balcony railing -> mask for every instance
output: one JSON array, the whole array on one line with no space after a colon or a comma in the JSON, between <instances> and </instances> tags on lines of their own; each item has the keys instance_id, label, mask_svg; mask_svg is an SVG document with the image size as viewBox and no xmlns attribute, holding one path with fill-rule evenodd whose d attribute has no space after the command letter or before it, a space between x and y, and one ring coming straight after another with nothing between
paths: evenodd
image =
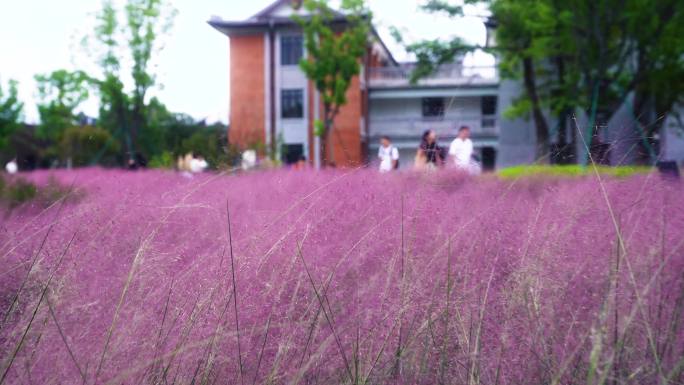
<instances>
[{"instance_id":1,"label":"balcony railing","mask_svg":"<svg viewBox=\"0 0 684 385\"><path fill-rule=\"evenodd\" d=\"M450 85L457 86L493 85L499 82L498 70L496 66L464 66L460 64L453 64L440 66L434 73L429 76L419 80L418 85L429 86L446 86ZM377 67L369 69L369 75L370 87L394 87L409 86L411 77L415 66L411 65L406 65L397 67Z\"/></svg>"},{"instance_id":2,"label":"balcony railing","mask_svg":"<svg viewBox=\"0 0 684 385\"><path fill-rule=\"evenodd\" d=\"M489 137L498 136L499 132L498 122L495 115L475 115L473 116L458 116L442 118L377 118L371 117L369 130L371 138L378 138L384 135L390 136L393 139L412 139L421 136L425 130L434 129L440 138L452 138L456 136L460 127L464 125L470 127L473 138L482 137Z\"/></svg>"}]
</instances>

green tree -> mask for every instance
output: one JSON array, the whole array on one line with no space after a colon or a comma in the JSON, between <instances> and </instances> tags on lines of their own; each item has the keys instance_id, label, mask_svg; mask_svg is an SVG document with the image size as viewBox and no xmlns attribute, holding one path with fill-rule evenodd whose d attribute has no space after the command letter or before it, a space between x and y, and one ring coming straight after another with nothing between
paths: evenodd
<instances>
[{"instance_id":1,"label":"green tree","mask_svg":"<svg viewBox=\"0 0 684 385\"><path fill-rule=\"evenodd\" d=\"M9 138L20 125L22 117L23 104L18 98L18 83L13 80L9 80L7 90L3 91L2 85L0 82L0 150L3 150L8 144Z\"/></svg>"},{"instance_id":2,"label":"green tree","mask_svg":"<svg viewBox=\"0 0 684 385\"><path fill-rule=\"evenodd\" d=\"M549 151L549 125L543 112L547 111L559 121L560 139L565 138L567 117L577 110L582 110L589 118L588 132L582 135L591 147L597 143L599 131L594 128L604 126L630 95L634 95L634 114L643 118L649 116L645 111L650 108L656 110L659 118L667 117L684 94L684 86L680 80L684 66L684 21L684 3L676 0L657 0L646 2L639 0L472 0L464 3L487 3L497 26L497 47L492 51L499 55L502 76L521 80L524 91L508 113L509 117L532 114L537 134L537 159L547 159ZM420 76L461 53L483 47L465 45L458 39L420 42L408 47L419 59L419 68L427 68ZM442 12L455 17L463 14L462 6L456 6L444 0L429 0L424 7L429 12ZM651 136L659 127L652 123L646 136Z\"/></svg>"},{"instance_id":3,"label":"green tree","mask_svg":"<svg viewBox=\"0 0 684 385\"><path fill-rule=\"evenodd\" d=\"M41 138L59 142L64 130L77 124L75 111L89 96L88 86L90 81L89 77L82 71L71 72L64 70L58 70L46 75L36 75L35 79L38 85L38 94L39 100L38 107L41 123L38 128L38 134Z\"/></svg>"},{"instance_id":4,"label":"green tree","mask_svg":"<svg viewBox=\"0 0 684 385\"><path fill-rule=\"evenodd\" d=\"M154 136L149 123L146 100L149 89L155 85L156 79L151 67L152 56L162 48L162 42L159 38L169 33L176 11L164 0L128 0L125 9L127 25L125 32L132 61L131 74L134 86L130 97L131 103L131 134L134 141L140 136L144 140L148 132Z\"/></svg>"},{"instance_id":5,"label":"green tree","mask_svg":"<svg viewBox=\"0 0 684 385\"><path fill-rule=\"evenodd\" d=\"M551 1L522 0L517 2L513 1L495 1L490 5L497 22L497 44L502 77L520 79L524 92L505 114L508 119L531 115L535 125L536 141L535 157L539 163L547 163L550 159L550 129L544 111L563 103L552 97L561 97L562 92L555 84L547 87L545 82L540 80L540 77L550 77L553 58L560 57L564 44L551 37L558 32L567 15L556 13ZM554 109L554 113L557 117L560 113ZM559 135L565 138L565 130Z\"/></svg>"},{"instance_id":6,"label":"green tree","mask_svg":"<svg viewBox=\"0 0 684 385\"><path fill-rule=\"evenodd\" d=\"M139 144L139 140L148 143L153 141L149 136L155 137L156 133L150 133L149 103L148 92L157 83L153 68L154 55L162 48L162 38L169 33L176 12L166 0L128 0L122 12L116 8L111 0L105 0L101 10L97 15L97 24L93 39L86 39L85 46L95 53L102 75L98 82L100 97L100 120L105 127L123 140L128 158L133 158L135 153L144 150ZM132 85L130 93L126 91L122 77L125 71L121 67L130 62L129 72ZM120 22L120 13L123 13L125 22Z\"/></svg>"},{"instance_id":7,"label":"green tree","mask_svg":"<svg viewBox=\"0 0 684 385\"><path fill-rule=\"evenodd\" d=\"M544 107L548 107L550 102L547 90L539 88L538 73L542 68L537 66L538 60L545 60L554 56L556 46L548 38L557 28L559 15L553 14L550 0L498 0L490 1L468 0L457 5L445 0L429 0L421 7L424 12L444 15L457 20L464 16L464 5L487 3L498 25L497 34L497 49L468 43L459 37L453 37L447 40L439 39L420 41L407 45L407 51L416 56L417 64L412 76L413 82L431 74L441 65L450 63L467 53L477 50L482 50L499 55L501 76L522 80L524 94L520 96L505 115L509 118L531 115L535 124L537 140L536 147L536 158L541 162L548 161L549 147L549 125L544 114Z\"/></svg>"},{"instance_id":8,"label":"green tree","mask_svg":"<svg viewBox=\"0 0 684 385\"><path fill-rule=\"evenodd\" d=\"M360 62L366 53L372 15L362 0L342 0L341 5L342 14L347 19L344 28L336 28L332 21L341 14L332 10L327 0L304 0L303 6L309 15L294 17L303 30L307 57L301 60L300 67L321 94L323 109L323 119L315 123L316 133L321 139L321 152L324 166L330 159L328 144L330 134L334 129L334 121L341 108L347 101L346 94L353 78L360 73Z\"/></svg>"},{"instance_id":9,"label":"green tree","mask_svg":"<svg viewBox=\"0 0 684 385\"><path fill-rule=\"evenodd\" d=\"M634 39L636 63L635 70L635 89L632 110L644 135L641 154L643 159L654 160L658 144L656 138L668 116L675 111L675 106L684 104L684 43L684 4L680 1L659 0L652 3L648 12L644 12L639 3L630 3L631 7L626 10L631 15L629 28Z\"/></svg>"},{"instance_id":10,"label":"green tree","mask_svg":"<svg viewBox=\"0 0 684 385\"><path fill-rule=\"evenodd\" d=\"M120 27L118 19L118 13L111 0L104 0L100 11L96 15L96 24L93 36L85 36L84 41L84 47L88 49L90 56L96 58L96 64L100 67L101 75L96 81L98 91L100 99L99 124L110 131L113 135L121 140L125 145L126 154L130 157L135 153L129 130L130 125L129 106L129 98L124 89L121 72L121 46Z\"/></svg>"}]
</instances>

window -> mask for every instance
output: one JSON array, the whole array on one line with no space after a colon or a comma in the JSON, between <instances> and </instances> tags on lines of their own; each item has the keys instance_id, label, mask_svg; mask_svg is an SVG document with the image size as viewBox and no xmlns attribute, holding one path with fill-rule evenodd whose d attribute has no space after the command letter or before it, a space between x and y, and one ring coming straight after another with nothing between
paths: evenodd
<instances>
[{"instance_id":1,"label":"window","mask_svg":"<svg viewBox=\"0 0 684 385\"><path fill-rule=\"evenodd\" d=\"M422 103L422 113L423 117L443 117L445 111L444 98L423 98Z\"/></svg>"},{"instance_id":2,"label":"window","mask_svg":"<svg viewBox=\"0 0 684 385\"><path fill-rule=\"evenodd\" d=\"M481 123L482 128L495 128L496 126L496 117L490 117L483 117Z\"/></svg>"},{"instance_id":3,"label":"window","mask_svg":"<svg viewBox=\"0 0 684 385\"><path fill-rule=\"evenodd\" d=\"M483 96L481 99L481 109L482 115L496 115L497 111L497 97L495 96Z\"/></svg>"},{"instance_id":4,"label":"window","mask_svg":"<svg viewBox=\"0 0 684 385\"><path fill-rule=\"evenodd\" d=\"M481 159L482 169L485 171L491 171L495 169L497 152L494 147L483 147L481 150Z\"/></svg>"},{"instance_id":5,"label":"window","mask_svg":"<svg viewBox=\"0 0 684 385\"><path fill-rule=\"evenodd\" d=\"M305 159L304 156L304 148L303 144L283 144L281 150L281 155L283 163L290 165L290 164L294 164L301 160Z\"/></svg>"},{"instance_id":6,"label":"window","mask_svg":"<svg viewBox=\"0 0 684 385\"><path fill-rule=\"evenodd\" d=\"M497 96L483 96L481 99L481 108L482 120L481 124L482 128L495 128L496 126L497 100Z\"/></svg>"},{"instance_id":7,"label":"window","mask_svg":"<svg viewBox=\"0 0 684 385\"><path fill-rule=\"evenodd\" d=\"M281 40L281 65L298 65L300 60L303 55L303 40L302 36L296 35L290 35L288 36L282 36L280 40Z\"/></svg>"},{"instance_id":8,"label":"window","mask_svg":"<svg viewBox=\"0 0 684 385\"><path fill-rule=\"evenodd\" d=\"M303 118L303 90L299 89L285 89L281 91L281 118Z\"/></svg>"}]
</instances>

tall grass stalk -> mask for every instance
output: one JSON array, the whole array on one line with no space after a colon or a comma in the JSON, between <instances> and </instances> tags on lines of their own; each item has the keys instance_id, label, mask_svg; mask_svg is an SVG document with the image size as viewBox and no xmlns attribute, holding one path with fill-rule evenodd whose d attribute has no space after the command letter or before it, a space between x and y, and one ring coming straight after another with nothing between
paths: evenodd
<instances>
[{"instance_id":1,"label":"tall grass stalk","mask_svg":"<svg viewBox=\"0 0 684 385\"><path fill-rule=\"evenodd\" d=\"M297 244L297 251L306 273L315 295L333 336L338 348L339 353L342 359L350 381L353 383L356 381L352 371L344 349L336 332L334 324L326 310L324 302L320 295L315 282L307 265L302 252L301 245L298 241Z\"/></svg>"},{"instance_id":2,"label":"tall grass stalk","mask_svg":"<svg viewBox=\"0 0 684 385\"><path fill-rule=\"evenodd\" d=\"M74 234L67 244L63 252L59 258L55 267L54 267L40 293L40 296L33 310L30 318L23 332L19 341L5 364L0 377L0 385L4 383L7 375L12 366L17 355L23 345L38 312L46 295L53 278L60 267L64 258L68 251L77 233Z\"/></svg>"},{"instance_id":3,"label":"tall grass stalk","mask_svg":"<svg viewBox=\"0 0 684 385\"><path fill-rule=\"evenodd\" d=\"M602 195L605 201L606 207L608 211L618 240L618 247L627 268L630 281L633 287L636 298L636 306L644 319L648 319L645 311L642 298L639 292L635 277L620 228L617 217L615 213L600 173L589 148L587 145L581 130L578 125L576 117L573 117L576 126L589 157L591 165L596 177ZM644 323L651 352L655 361L657 373L661 381L666 380L662 370L660 360L653 335L653 331L649 323Z\"/></svg>"},{"instance_id":4,"label":"tall grass stalk","mask_svg":"<svg viewBox=\"0 0 684 385\"><path fill-rule=\"evenodd\" d=\"M244 385L244 379L242 359L242 354L240 344L240 332L238 310L238 297L236 285L235 268L233 250L233 246L231 226L230 209L228 202L226 204L228 231L229 248L230 252L231 270L233 294L235 321L237 344L237 352L239 368L240 383Z\"/></svg>"}]
</instances>

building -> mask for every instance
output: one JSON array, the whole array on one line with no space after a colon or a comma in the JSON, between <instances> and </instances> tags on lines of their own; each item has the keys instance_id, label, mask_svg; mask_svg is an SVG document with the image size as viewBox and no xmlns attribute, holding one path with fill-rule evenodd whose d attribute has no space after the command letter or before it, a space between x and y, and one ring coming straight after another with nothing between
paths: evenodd
<instances>
[{"instance_id":1,"label":"building","mask_svg":"<svg viewBox=\"0 0 684 385\"><path fill-rule=\"evenodd\" d=\"M335 122L335 131L331 136L332 158L336 164L346 166L359 165L374 157L380 135L390 135L399 148L404 166L411 164L423 131L429 128L435 129L443 142L452 139L462 124L472 128L475 145L481 151L484 162L494 168L497 148L498 127L497 106L498 78L494 68L467 68L459 63L443 67L434 75L414 85L409 82L412 65L397 62L374 31L361 74L353 81L348 93L348 103L341 110ZM230 141L244 148L252 146L275 150L286 163L291 163L304 156L317 166L321 158L318 139L314 134L313 122L322 115L319 95L297 64L305 54L302 36L291 16L299 11L290 0L280 0L246 20L235 22L213 18L208 24L229 37L231 54ZM344 17L340 14L334 22L344 23Z\"/></svg>"},{"instance_id":2,"label":"building","mask_svg":"<svg viewBox=\"0 0 684 385\"><path fill-rule=\"evenodd\" d=\"M520 83L499 79L496 66L480 68L464 66L462 60L440 68L433 75L414 84L409 81L414 64L397 62L374 30L360 74L355 78L347 94L348 103L341 110L334 124L335 129L330 138L328 159L341 166L355 166L374 161L380 136L388 135L400 150L400 165L405 168L411 165L422 134L427 129L436 129L442 145L446 145L455 137L460 126L466 125L471 128L474 145L485 169L535 162L535 128L531 119L504 120L503 113L521 93ZM314 133L314 122L323 115L319 94L297 65L305 53L303 37L292 16L303 12L294 0L277 0L265 9L244 21L227 21L216 17L209 20L210 25L230 38L230 142L244 148L253 147L262 149L262 155L272 152L286 163L293 163L304 157L317 167L321 162L319 139ZM612 142L610 157L612 164L627 163L640 137L626 134L634 131L634 122L617 113L604 132L605 140ZM679 161L684 160L684 138L677 133L676 121L671 118L664 126L661 154ZM338 13L332 22L343 26L346 18ZM583 144L577 143L577 153L581 158L584 151ZM552 132L552 140L559 140Z\"/></svg>"},{"instance_id":3,"label":"building","mask_svg":"<svg viewBox=\"0 0 684 385\"><path fill-rule=\"evenodd\" d=\"M230 101L230 141L243 148L252 146L263 147L267 152L274 151L286 163L294 163L303 156L314 164L319 166L321 159L319 139L314 133L314 122L323 115L319 94L297 64L305 54L303 37L297 25L292 19L292 15L303 11L293 6L294 0L279 0L245 21L233 22L213 18L208 24L229 37L231 54L230 67L231 94ZM334 123L335 129L330 139L330 151L328 159L341 166L354 166L363 164L367 157L367 140L368 90L366 86L366 72L354 78L347 94L348 102L340 111ZM365 68L375 64L379 66L395 61L379 39L374 39L376 43L369 45ZM338 14L333 22L345 23L344 15Z\"/></svg>"}]
</instances>

